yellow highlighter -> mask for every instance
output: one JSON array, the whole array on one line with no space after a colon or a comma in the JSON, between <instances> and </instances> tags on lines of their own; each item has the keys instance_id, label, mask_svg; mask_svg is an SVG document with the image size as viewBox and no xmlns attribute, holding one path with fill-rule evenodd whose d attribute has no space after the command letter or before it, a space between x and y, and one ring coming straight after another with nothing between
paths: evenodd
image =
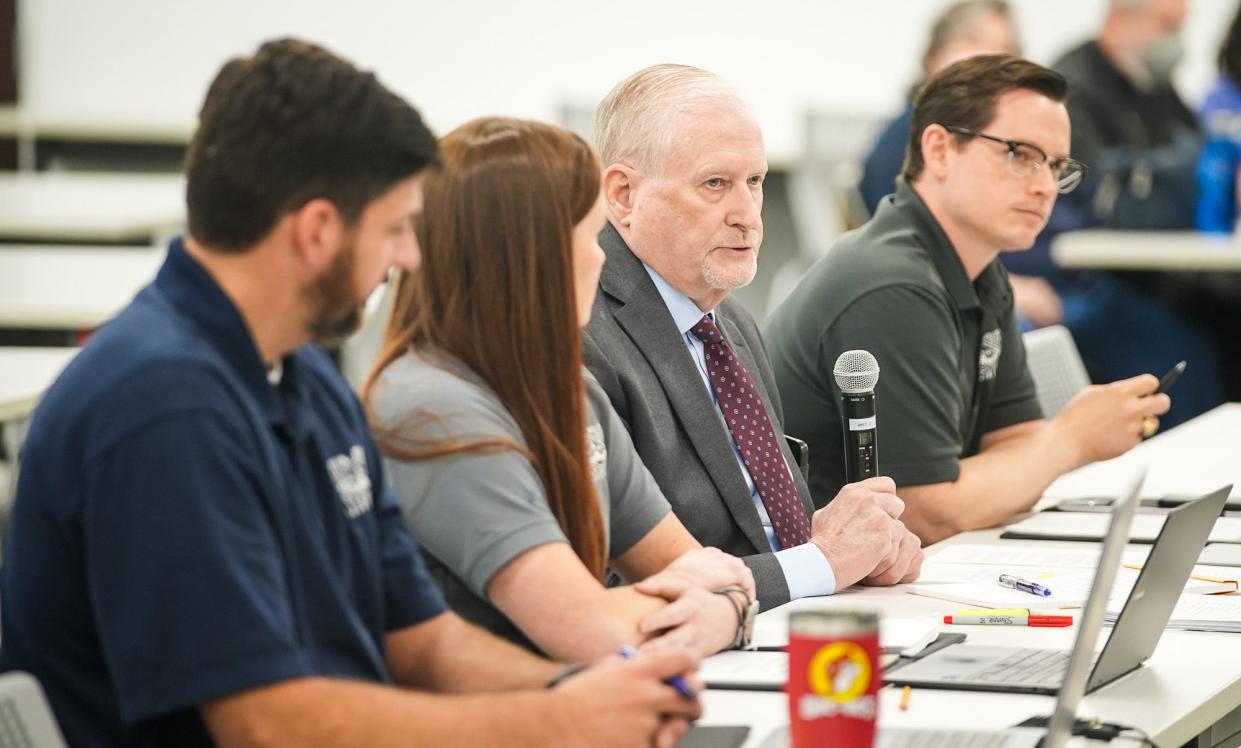
<instances>
[{"instance_id":1,"label":"yellow highlighter","mask_svg":"<svg viewBox=\"0 0 1241 748\"><path fill-rule=\"evenodd\" d=\"M972 609L970 610L962 610L956 611L954 615L963 616L985 616L1008 615L1056 615L1063 614L1061 610L1055 609Z\"/></svg>"}]
</instances>

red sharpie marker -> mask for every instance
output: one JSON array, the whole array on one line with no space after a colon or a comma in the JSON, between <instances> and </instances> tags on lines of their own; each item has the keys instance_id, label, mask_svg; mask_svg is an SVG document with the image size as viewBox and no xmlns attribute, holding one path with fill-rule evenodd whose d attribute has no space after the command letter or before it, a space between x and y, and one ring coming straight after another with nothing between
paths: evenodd
<instances>
[{"instance_id":1,"label":"red sharpie marker","mask_svg":"<svg viewBox=\"0 0 1241 748\"><path fill-rule=\"evenodd\" d=\"M994 613L982 614L978 613L947 615L943 617L944 623L962 625L1007 625L1037 627L1067 627L1072 625L1073 620L1072 616L1058 615L1042 615L1036 614L998 611Z\"/></svg>"}]
</instances>

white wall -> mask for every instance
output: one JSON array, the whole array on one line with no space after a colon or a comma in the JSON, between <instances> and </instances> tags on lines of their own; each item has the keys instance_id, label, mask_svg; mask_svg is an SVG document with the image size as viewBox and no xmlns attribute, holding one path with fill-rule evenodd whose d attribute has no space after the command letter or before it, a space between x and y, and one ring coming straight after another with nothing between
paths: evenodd
<instances>
[{"instance_id":1,"label":"white wall","mask_svg":"<svg viewBox=\"0 0 1241 748\"><path fill-rule=\"evenodd\" d=\"M291 34L315 40L371 69L416 105L440 133L474 116L499 113L554 120L562 100L595 103L617 80L645 65L669 60L707 67L737 84L759 112L773 157L789 157L799 150L801 113L807 106L879 115L897 108L903 90L914 77L929 20L947 0L634 0L606 3L595 0L437 0L210 0L18 0L21 96L25 117L59 128L114 129L188 134L208 81L226 57L251 51L263 38ZM1027 56L1044 63L1095 29L1107 0L1014 0ZM1235 7L1233 0L1194 0L1186 34L1188 57L1180 72L1183 92L1193 101L1203 93L1213 77L1212 60Z\"/></svg>"}]
</instances>

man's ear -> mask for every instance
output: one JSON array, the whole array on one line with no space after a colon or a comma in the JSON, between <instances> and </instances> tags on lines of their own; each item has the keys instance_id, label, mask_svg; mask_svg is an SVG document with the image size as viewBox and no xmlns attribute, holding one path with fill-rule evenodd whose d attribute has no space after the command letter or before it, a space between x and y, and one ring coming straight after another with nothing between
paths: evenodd
<instances>
[{"instance_id":1,"label":"man's ear","mask_svg":"<svg viewBox=\"0 0 1241 748\"><path fill-rule=\"evenodd\" d=\"M634 194L640 180L640 174L631 167L617 163L607 167L602 176L603 193L608 214L615 224L628 227L634 207Z\"/></svg>"},{"instance_id":2,"label":"man's ear","mask_svg":"<svg viewBox=\"0 0 1241 748\"><path fill-rule=\"evenodd\" d=\"M920 140L925 172L940 180L946 179L948 173L950 152L956 148L956 137L940 124L934 123L924 128Z\"/></svg>"},{"instance_id":3,"label":"man's ear","mask_svg":"<svg viewBox=\"0 0 1241 748\"><path fill-rule=\"evenodd\" d=\"M307 202L290 215L294 251L299 259L313 274L317 274L329 266L342 246L346 227L343 218L332 202L324 198L317 198Z\"/></svg>"}]
</instances>

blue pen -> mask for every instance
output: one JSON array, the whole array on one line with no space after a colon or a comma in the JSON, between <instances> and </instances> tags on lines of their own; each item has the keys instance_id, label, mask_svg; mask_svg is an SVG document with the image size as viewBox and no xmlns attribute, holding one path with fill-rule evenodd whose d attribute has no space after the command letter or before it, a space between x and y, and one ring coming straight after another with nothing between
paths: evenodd
<instances>
[{"instance_id":1,"label":"blue pen","mask_svg":"<svg viewBox=\"0 0 1241 748\"><path fill-rule=\"evenodd\" d=\"M698 697L696 693L683 676L678 675L668 678L664 682L678 692L684 698L693 701ZM619 649L619 655L628 660L637 654L636 650L632 647L627 645L622 645Z\"/></svg>"},{"instance_id":2,"label":"blue pen","mask_svg":"<svg viewBox=\"0 0 1241 748\"><path fill-rule=\"evenodd\" d=\"M1052 591L1048 588L1040 584L1022 579L1011 575L1001 574L997 580L1000 585L1007 588L1018 590L1042 597L1047 597L1052 595Z\"/></svg>"}]
</instances>

